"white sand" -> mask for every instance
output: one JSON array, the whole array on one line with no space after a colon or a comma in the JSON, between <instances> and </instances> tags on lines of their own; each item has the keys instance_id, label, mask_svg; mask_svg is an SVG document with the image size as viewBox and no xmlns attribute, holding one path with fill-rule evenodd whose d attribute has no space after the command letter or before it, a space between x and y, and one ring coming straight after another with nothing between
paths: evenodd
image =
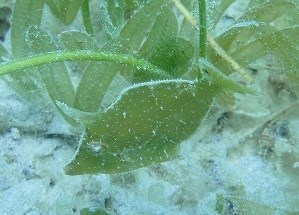
<instances>
[{"instance_id":1,"label":"white sand","mask_svg":"<svg viewBox=\"0 0 299 215\"><path fill-rule=\"evenodd\" d=\"M78 145L78 134L73 132L59 116L55 116L45 106L41 107L35 104L25 103L6 86L4 82L0 82L0 215L22 215L55 214L59 215L78 214L83 207L102 207L121 215L153 214L162 215L217 214L215 208L217 195L224 195L227 214L238 214L238 207L236 197L242 198L272 207L299 211L299 164L299 121L286 115L275 119L275 114L295 101L294 96L286 86L277 94L267 79L272 78L279 80L281 75L276 64L269 60L256 63L253 67L257 69L257 74L253 76L255 80L254 87L261 94L255 95L236 95L236 105L230 108L227 119L222 120L222 125L216 125L219 118L225 111L220 105L215 104L199 130L188 140L181 144L181 150L178 156L171 161L123 174L114 175L68 176L63 173L62 167L68 163L75 153ZM58 133L57 137L48 134ZM284 214L281 210L276 214Z\"/></svg>"}]
</instances>

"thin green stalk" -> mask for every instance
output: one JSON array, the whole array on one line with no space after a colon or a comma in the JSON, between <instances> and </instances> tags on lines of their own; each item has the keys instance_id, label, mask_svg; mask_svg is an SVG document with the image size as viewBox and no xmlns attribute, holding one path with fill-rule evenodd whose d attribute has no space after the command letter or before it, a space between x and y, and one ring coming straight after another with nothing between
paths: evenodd
<instances>
[{"instance_id":1,"label":"thin green stalk","mask_svg":"<svg viewBox=\"0 0 299 215\"><path fill-rule=\"evenodd\" d=\"M205 26L205 31L206 36L203 36L203 39L198 39L200 40L200 44L204 42L201 42L206 40L213 49L232 66L232 68L239 72L242 77L249 83L253 83L253 81L252 77L248 74L247 74L245 70L240 67L237 62L236 62L228 55L224 49L222 49L220 45L208 34L207 33L207 29ZM185 7L181 4L179 0L171 0L179 10L184 16L189 23L197 30L199 30L198 24L196 20L195 19ZM206 45L204 49L200 48L202 52L203 52L207 53L206 49ZM200 30L203 34L204 31ZM205 25L201 25L202 28ZM200 0L198 1L202 1L204 0ZM204 55L207 56L207 54Z\"/></svg>"},{"instance_id":2,"label":"thin green stalk","mask_svg":"<svg viewBox=\"0 0 299 215\"><path fill-rule=\"evenodd\" d=\"M142 69L154 74L158 74L166 77L170 77L166 72L160 69L154 65L145 60L141 59L137 59L129 55L119 54L113 54L94 51L86 51L80 50L82 51L68 51L52 52L39 55L30 56L30 57L23 58L0 64L0 76L2 75L9 74L15 71L34 67L51 63L65 61L108 61L128 65L134 67L138 69Z\"/></svg>"},{"instance_id":3,"label":"thin green stalk","mask_svg":"<svg viewBox=\"0 0 299 215\"><path fill-rule=\"evenodd\" d=\"M207 25L206 6L206 0L198 0L199 14L199 57L202 58L207 59Z\"/></svg>"},{"instance_id":4,"label":"thin green stalk","mask_svg":"<svg viewBox=\"0 0 299 215\"><path fill-rule=\"evenodd\" d=\"M89 4L89 0L84 0L82 6L81 10L82 12L83 22L85 29L88 34L93 35L93 29L91 21L90 12Z\"/></svg>"}]
</instances>

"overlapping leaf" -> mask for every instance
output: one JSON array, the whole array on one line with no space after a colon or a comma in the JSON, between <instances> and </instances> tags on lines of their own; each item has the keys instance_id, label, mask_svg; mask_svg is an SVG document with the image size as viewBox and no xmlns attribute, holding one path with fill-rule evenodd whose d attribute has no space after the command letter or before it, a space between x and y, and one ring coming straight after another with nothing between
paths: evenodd
<instances>
[{"instance_id":1,"label":"overlapping leaf","mask_svg":"<svg viewBox=\"0 0 299 215\"><path fill-rule=\"evenodd\" d=\"M100 15L102 22L102 24L107 34L112 38L113 38L117 37L120 31L124 24L134 13L136 11L142 6L145 4L146 0L116 0L110 1L105 0L100 3Z\"/></svg>"},{"instance_id":2,"label":"overlapping leaf","mask_svg":"<svg viewBox=\"0 0 299 215\"><path fill-rule=\"evenodd\" d=\"M82 5L83 1L84 0L46 0L48 5L55 16L60 19L61 22L67 25L71 24L75 18L78 12Z\"/></svg>"},{"instance_id":3,"label":"overlapping leaf","mask_svg":"<svg viewBox=\"0 0 299 215\"><path fill-rule=\"evenodd\" d=\"M69 76L67 70L66 66L62 63L53 63L53 64L40 67L39 69L39 73L46 88L49 95L53 101L60 101L72 107L74 103L74 99L75 93ZM39 54L47 52L56 51L58 48L56 44L54 43L53 39L46 31L41 28L35 27L30 27L27 33L27 39L28 45L32 54Z\"/></svg>"},{"instance_id":4,"label":"overlapping leaf","mask_svg":"<svg viewBox=\"0 0 299 215\"><path fill-rule=\"evenodd\" d=\"M11 32L11 42L12 56L18 58L27 56L31 53L28 53L28 48L26 38L26 33L30 26L39 26L41 22L43 11L44 4L44 0L27 0L29 1L16 0L13 9L12 21ZM5 80L8 85L13 89L21 96L27 100L32 102L38 100L40 96L40 87L36 85L40 80L36 74L26 70L26 73L21 73L13 74L6 76Z\"/></svg>"},{"instance_id":5,"label":"overlapping leaf","mask_svg":"<svg viewBox=\"0 0 299 215\"><path fill-rule=\"evenodd\" d=\"M86 33L78 31L65 31L67 32L63 32L59 37L60 41L66 50L72 51L81 50L99 50L99 48L93 37L92 37ZM88 68L86 68L89 64L89 62L77 62L77 65L83 70Z\"/></svg>"},{"instance_id":6,"label":"overlapping leaf","mask_svg":"<svg viewBox=\"0 0 299 215\"><path fill-rule=\"evenodd\" d=\"M223 33L216 38L221 47L242 67L246 67L250 63L262 58L264 56L271 54L275 56L277 60L281 62L282 67L286 73L293 81L293 85L297 88L298 84L294 80L298 80L298 45L296 41L296 32L298 32L297 24L294 18L289 17L290 21L285 27L273 22L282 16L285 16L287 12L298 11L298 4L290 0L288 1L250 1L248 8L241 17L237 20ZM209 59L219 68L227 74L232 72L232 69L226 61L220 58L216 52L210 48L209 51Z\"/></svg>"},{"instance_id":7,"label":"overlapping leaf","mask_svg":"<svg viewBox=\"0 0 299 215\"><path fill-rule=\"evenodd\" d=\"M107 44L100 50L104 51L134 55L146 59L164 69L170 69L169 73L173 72L173 74L187 64L193 54L192 47L188 42L181 39L177 40L177 25L176 18L169 8L162 8L160 11L161 6L166 5L165 1L151 1L139 10L126 24L122 29L118 37ZM84 111L96 112L97 111L106 91L116 74L120 72L129 79L134 76L135 70L126 66L122 66L108 63L97 63L97 67L92 64L88 65L92 68L86 68L77 91L75 106L78 109ZM171 65L165 61L166 52L168 54L167 58L177 59L182 57L181 61L176 62L177 64ZM147 77L144 73L142 80L150 80L156 77ZM93 86L102 86L97 88ZM163 26L167 26L162 30ZM173 37L173 40L168 39Z\"/></svg>"}]
</instances>

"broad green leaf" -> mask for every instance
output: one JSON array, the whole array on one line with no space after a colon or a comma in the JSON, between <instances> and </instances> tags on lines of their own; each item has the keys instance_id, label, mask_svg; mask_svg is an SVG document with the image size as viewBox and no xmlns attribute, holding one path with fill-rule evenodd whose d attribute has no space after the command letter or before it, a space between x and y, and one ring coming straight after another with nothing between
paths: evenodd
<instances>
[{"instance_id":1,"label":"broad green leaf","mask_svg":"<svg viewBox=\"0 0 299 215\"><path fill-rule=\"evenodd\" d=\"M291 42L296 46L294 47L299 47L299 40L295 38L297 38L299 34L299 24L298 26L290 27L282 30L282 33L286 36L290 38L291 38Z\"/></svg>"},{"instance_id":2,"label":"broad green leaf","mask_svg":"<svg viewBox=\"0 0 299 215\"><path fill-rule=\"evenodd\" d=\"M124 16L126 20L131 17L134 13L136 11L143 5L144 5L147 0L125 0L125 9Z\"/></svg>"},{"instance_id":3,"label":"broad green leaf","mask_svg":"<svg viewBox=\"0 0 299 215\"><path fill-rule=\"evenodd\" d=\"M199 58L198 63L202 73L202 75L209 83L214 85L214 88L219 87L220 87L219 92L223 93L228 91L231 92L235 92L244 93L255 94L255 91L236 82L232 80L224 74L221 70L216 67L210 62L205 59L201 58Z\"/></svg>"},{"instance_id":4,"label":"broad green leaf","mask_svg":"<svg viewBox=\"0 0 299 215\"><path fill-rule=\"evenodd\" d=\"M187 64L193 56L193 48L191 44L187 41L181 38L177 38L178 26L176 18L172 11L168 7L164 7L159 14L156 19L147 37L139 51L137 55L145 59L163 69L172 75L178 77L187 70ZM135 80L141 81L146 81L154 79L161 79L161 77L151 77L145 72L138 71L140 72L134 74Z\"/></svg>"},{"instance_id":5,"label":"broad green leaf","mask_svg":"<svg viewBox=\"0 0 299 215\"><path fill-rule=\"evenodd\" d=\"M247 11L238 21L242 21L255 20L261 22L269 23L288 12L293 10L296 6L293 2L286 0L277 0L273 1L268 1L262 4L260 4L253 8ZM271 12L271 11L275 11L276 12Z\"/></svg>"},{"instance_id":6,"label":"broad green leaf","mask_svg":"<svg viewBox=\"0 0 299 215\"><path fill-rule=\"evenodd\" d=\"M107 34L112 38L113 38L117 37L123 25L134 13L136 11L142 6L145 4L146 0L117 0L109 1L105 0L100 3L100 17L104 28Z\"/></svg>"},{"instance_id":7,"label":"broad green leaf","mask_svg":"<svg viewBox=\"0 0 299 215\"><path fill-rule=\"evenodd\" d=\"M285 14L288 22L290 26L298 26L299 24L299 18L298 14L299 6L298 0L297 3L296 10L289 11L289 12Z\"/></svg>"},{"instance_id":8,"label":"broad green leaf","mask_svg":"<svg viewBox=\"0 0 299 215\"><path fill-rule=\"evenodd\" d=\"M111 1L105 1L107 5L108 14L109 14L111 22L112 22L113 26L117 27L122 24L122 23L124 19L124 14L126 3L126 1L124 0L115 0Z\"/></svg>"},{"instance_id":9,"label":"broad green leaf","mask_svg":"<svg viewBox=\"0 0 299 215\"><path fill-rule=\"evenodd\" d=\"M73 106L75 93L69 76L67 72L67 69L64 63L58 62L60 63L55 63L40 67L39 69L39 73L46 88L50 96L53 101L59 101L64 103L70 106ZM54 42L52 37L44 30L41 28L36 27L32 27L28 29L27 37L27 41L31 51L34 54L39 54L47 52L55 51L59 48Z\"/></svg>"},{"instance_id":10,"label":"broad green leaf","mask_svg":"<svg viewBox=\"0 0 299 215\"><path fill-rule=\"evenodd\" d=\"M282 31L277 31L273 36L263 41L268 50L275 56L277 60L281 63L282 69L286 74L295 88L296 93L298 94L299 92L299 75L298 71L299 65L298 57L299 53L299 48L294 45L287 36L283 35Z\"/></svg>"},{"instance_id":11,"label":"broad green leaf","mask_svg":"<svg viewBox=\"0 0 299 215\"><path fill-rule=\"evenodd\" d=\"M175 77L177 77L181 75L186 71L183 70L179 71L180 68L184 68L186 70L188 69L185 67L193 56L193 48L191 44L187 41L181 38L177 38L176 40L171 40L164 43L157 47L157 48L151 56L149 61L163 69L168 72Z\"/></svg>"},{"instance_id":12,"label":"broad green leaf","mask_svg":"<svg viewBox=\"0 0 299 215\"><path fill-rule=\"evenodd\" d=\"M59 37L60 41L66 49L71 51L80 50L98 50L99 48L95 41L94 41L93 37L90 36L84 32L76 31L66 31L66 32L61 33Z\"/></svg>"},{"instance_id":13,"label":"broad green leaf","mask_svg":"<svg viewBox=\"0 0 299 215\"><path fill-rule=\"evenodd\" d=\"M221 46L224 50L228 50L237 49L237 46L241 47L241 46L245 44L254 36L254 31L255 33L258 29L259 22L251 21L253 22L248 21L250 22L239 22L231 26L222 34L215 38L218 44L222 45Z\"/></svg>"},{"instance_id":14,"label":"broad green leaf","mask_svg":"<svg viewBox=\"0 0 299 215\"><path fill-rule=\"evenodd\" d=\"M250 63L270 53L279 56L276 60L282 61L286 71L295 71L296 66L298 61L296 59L296 55L298 51L293 42L291 41L296 39L292 38L284 34L284 30L278 30L275 28L263 23L254 22L247 24L239 25L234 26L218 39L219 44L224 47L227 52L241 67L245 67ZM227 62L220 58L214 51L210 49L209 55L209 59L218 67L227 74L232 72Z\"/></svg>"},{"instance_id":15,"label":"broad green leaf","mask_svg":"<svg viewBox=\"0 0 299 215\"><path fill-rule=\"evenodd\" d=\"M94 123L96 118L99 114L99 112L97 113L86 112L80 111L69 106L64 103L57 101L55 102L58 108L66 115L78 123L79 123L83 125L88 125Z\"/></svg>"},{"instance_id":16,"label":"broad green leaf","mask_svg":"<svg viewBox=\"0 0 299 215\"><path fill-rule=\"evenodd\" d=\"M111 5L115 6L114 3L114 1L102 1L100 4L100 16L101 22L105 31L109 38L115 38L118 34L120 29L116 28L119 26L116 26L124 21L123 18L124 7L123 3L125 3L121 0L122 3L120 8L115 8L115 11L113 10L114 8L111 9ZM113 20L117 23L114 23L112 19L117 17L120 19L118 20ZM116 12L116 14L113 14L113 12ZM111 11L112 13L112 14L110 13ZM107 7L110 6L109 8ZM110 12L109 10L110 7Z\"/></svg>"},{"instance_id":17,"label":"broad green leaf","mask_svg":"<svg viewBox=\"0 0 299 215\"><path fill-rule=\"evenodd\" d=\"M177 36L178 26L176 18L172 11L168 7L164 7L159 11L158 15L155 20L153 25L150 29L148 34L147 34L145 39L146 39L140 48L138 52L138 56L143 57L148 60L153 54L153 50L155 50L160 46L163 44L168 43L169 40L173 42L173 40L176 40Z\"/></svg>"},{"instance_id":18,"label":"broad green leaf","mask_svg":"<svg viewBox=\"0 0 299 215\"><path fill-rule=\"evenodd\" d=\"M83 3L83 0L46 0L47 3L52 12L56 17L60 19L61 22L66 25L70 25L72 23L76 16Z\"/></svg>"},{"instance_id":19,"label":"broad green leaf","mask_svg":"<svg viewBox=\"0 0 299 215\"><path fill-rule=\"evenodd\" d=\"M246 12L231 26L221 35L217 39L217 41L224 50L242 67L243 67L269 53L270 49L262 43L267 40L262 38L267 38L271 40L273 29L269 32L262 30L268 28L266 23L270 23L279 17L295 9L297 5L292 1L277 1L273 2L256 0L258 1L251 1ZM210 48L209 54L209 58L215 65L228 74L232 71L227 62L220 58L216 52Z\"/></svg>"},{"instance_id":20,"label":"broad green leaf","mask_svg":"<svg viewBox=\"0 0 299 215\"><path fill-rule=\"evenodd\" d=\"M90 9L89 0L83 0L83 2L81 8L81 12L83 20L83 24L85 28L85 30L89 35L93 35L94 33L91 17L92 17L90 11Z\"/></svg>"},{"instance_id":21,"label":"broad green leaf","mask_svg":"<svg viewBox=\"0 0 299 215\"><path fill-rule=\"evenodd\" d=\"M249 2L248 9L254 8L255 7L268 1L270 0L250 0Z\"/></svg>"},{"instance_id":22,"label":"broad green leaf","mask_svg":"<svg viewBox=\"0 0 299 215\"><path fill-rule=\"evenodd\" d=\"M58 18L60 17L60 6L62 1L60 0L46 0L46 2L49 7L54 15Z\"/></svg>"},{"instance_id":23,"label":"broad green leaf","mask_svg":"<svg viewBox=\"0 0 299 215\"><path fill-rule=\"evenodd\" d=\"M62 0L60 9L61 15L60 13L60 18L61 22L65 24L65 25L69 25L72 23L76 16L83 2L83 0Z\"/></svg>"},{"instance_id":24,"label":"broad green leaf","mask_svg":"<svg viewBox=\"0 0 299 215\"><path fill-rule=\"evenodd\" d=\"M11 44L12 52L15 57L23 57L28 55L27 50L25 35L25 33L31 25L32 26L39 26L41 22L42 14L43 14L44 0L16 0L14 4L13 11L12 21L11 34Z\"/></svg>"},{"instance_id":25,"label":"broad green leaf","mask_svg":"<svg viewBox=\"0 0 299 215\"><path fill-rule=\"evenodd\" d=\"M208 7L208 13L207 15L210 21L209 20L210 26L211 26L215 27L216 25L224 15L226 11L236 0L220 0L216 1L207 1Z\"/></svg>"},{"instance_id":26,"label":"broad green leaf","mask_svg":"<svg viewBox=\"0 0 299 215\"><path fill-rule=\"evenodd\" d=\"M98 63L96 64L89 64L90 68L86 68L77 90L75 102L75 108L82 111L91 112L97 112L107 89L117 73L129 70L131 69L127 67L109 63ZM151 0L136 12L132 18L128 20L128 21L121 31L119 37L106 44L101 50L102 51L127 54L137 53L140 48L146 34L153 24L156 17L161 6L164 5L166 0Z\"/></svg>"},{"instance_id":27,"label":"broad green leaf","mask_svg":"<svg viewBox=\"0 0 299 215\"><path fill-rule=\"evenodd\" d=\"M13 57L18 58L24 57L29 55L28 51L28 47L26 39L26 33L30 26L39 26L41 22L43 11L44 4L44 0L25 0L27 1L20 0L16 0L14 4L12 17L11 36L11 49ZM7 79L6 78L6 83L21 96L27 100L32 102L39 99L40 95L39 88L36 83L40 81L39 76L29 70L24 73L17 73L9 75Z\"/></svg>"},{"instance_id":28,"label":"broad green leaf","mask_svg":"<svg viewBox=\"0 0 299 215\"><path fill-rule=\"evenodd\" d=\"M242 24L239 23L235 26L233 26L226 32L217 39L218 44L237 62L241 67L245 67L250 63L268 54L264 46L260 40L252 39L255 35L259 34L259 27L258 23L250 23L246 24L246 22ZM232 71L232 69L228 63L217 54L217 52L209 47L209 51L208 53L210 61L214 63L214 65L222 70L226 74L230 74ZM250 38L252 42L248 42ZM268 35L267 33L264 35Z\"/></svg>"},{"instance_id":29,"label":"broad green leaf","mask_svg":"<svg viewBox=\"0 0 299 215\"><path fill-rule=\"evenodd\" d=\"M112 48L112 52L116 51L124 53L137 53L140 48L145 36L147 35L148 31L152 26L160 10L159 9L169 1L163 0L151 0L142 7L141 7L139 11L135 13L133 17L129 19L125 26L122 29L118 38L114 40L109 43L107 48Z\"/></svg>"},{"instance_id":30,"label":"broad green leaf","mask_svg":"<svg viewBox=\"0 0 299 215\"><path fill-rule=\"evenodd\" d=\"M78 31L67 31L60 34L59 38L65 49L70 51L81 50L99 50L99 48L98 46L92 37L86 33ZM85 69L89 62L77 62L77 64L82 70Z\"/></svg>"},{"instance_id":31,"label":"broad green leaf","mask_svg":"<svg viewBox=\"0 0 299 215\"><path fill-rule=\"evenodd\" d=\"M246 45L236 50L230 54L239 64L243 67L256 60L268 54L272 53L281 64L283 70L289 78L294 86L297 93L299 92L299 87L298 82L299 78L298 71L299 66L297 58L299 51L292 42L290 38L283 34L283 32L270 27L264 28L264 32L256 34L257 39ZM222 60L222 63L219 62L215 64L224 70L226 65ZM229 71L228 67L226 71Z\"/></svg>"}]
</instances>

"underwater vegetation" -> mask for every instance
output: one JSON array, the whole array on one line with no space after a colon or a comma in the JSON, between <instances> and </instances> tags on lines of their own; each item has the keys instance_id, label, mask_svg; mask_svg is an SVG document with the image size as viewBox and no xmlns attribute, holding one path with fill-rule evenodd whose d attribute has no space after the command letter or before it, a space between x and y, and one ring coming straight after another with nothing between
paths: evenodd
<instances>
[{"instance_id":1,"label":"underwater vegetation","mask_svg":"<svg viewBox=\"0 0 299 215\"><path fill-rule=\"evenodd\" d=\"M65 117L66 121L74 126L83 125L84 133L76 157L63 169L69 175L104 173L120 173L171 159L176 154L178 145L193 134L210 108L215 98L226 97L228 93L254 93L249 89L226 76L237 70L244 78L245 83L249 84L253 80L244 69L248 64L270 53L280 62L285 73L293 85L294 92L298 93L298 45L294 37L298 31L298 16L295 16L298 8L298 1L249 1L248 6L241 16L223 30L216 27L234 1L207 2L203 1L178 1L156 0L136 2L132 0L107 1L102 4L100 20L93 20L88 0L68 1L17 1L13 6L11 26L11 54L1 45L2 64L0 66L0 73L11 87L21 96L28 99L28 93L34 92L38 97L46 93L61 114ZM58 33L58 42L41 23L47 6L62 26L72 25L80 10L82 17L84 30L64 30ZM77 87L72 83L67 64L63 61L70 61L82 70L82 75ZM117 94L107 99L114 82L121 86ZM1 21L10 16L9 7L1 6ZM288 21L283 25L274 21L283 16ZM185 17L180 23L178 17ZM101 27L95 29L94 23ZM100 34L102 41L97 41Z\"/></svg>"},{"instance_id":2,"label":"underwater vegetation","mask_svg":"<svg viewBox=\"0 0 299 215\"><path fill-rule=\"evenodd\" d=\"M246 69L252 63L267 55L273 56L279 63L295 95L299 94L298 51L299 20L298 11L299 5L297 0L248 0L241 14L237 17L226 17L226 11L231 8L236 1L232 0L207 1L203 0L127 0L101 1L99 12L92 7L93 1L83 0L25 0L16 0L12 9L6 5L0 5L0 39L4 41L9 36L11 50L7 50L0 42L0 74L5 82L20 96L29 102L37 102L45 99L52 104L56 112L62 115L66 122L83 133L76 155L63 169L67 175L122 173L172 159L177 153L181 142L189 138L197 129L209 111L215 100L220 100L222 105L229 105L234 102L233 97L234 93L249 94L257 93L249 86L254 80ZM225 197L220 195L217 199L216 211L222 213L227 202ZM275 209L261 205L256 205L257 211L261 214L273 214ZM245 200L235 199L246 215L247 205L258 204ZM74 84L72 69L80 70L79 82ZM100 209L94 213L84 209L81 214L108 214ZM233 73L237 73L241 81L237 81L230 77ZM298 100L292 105L285 108L298 109ZM224 18L230 20L225 28L221 27ZM285 214L297 214L294 212L284 211ZM5 34L11 28L10 36Z\"/></svg>"}]
</instances>

